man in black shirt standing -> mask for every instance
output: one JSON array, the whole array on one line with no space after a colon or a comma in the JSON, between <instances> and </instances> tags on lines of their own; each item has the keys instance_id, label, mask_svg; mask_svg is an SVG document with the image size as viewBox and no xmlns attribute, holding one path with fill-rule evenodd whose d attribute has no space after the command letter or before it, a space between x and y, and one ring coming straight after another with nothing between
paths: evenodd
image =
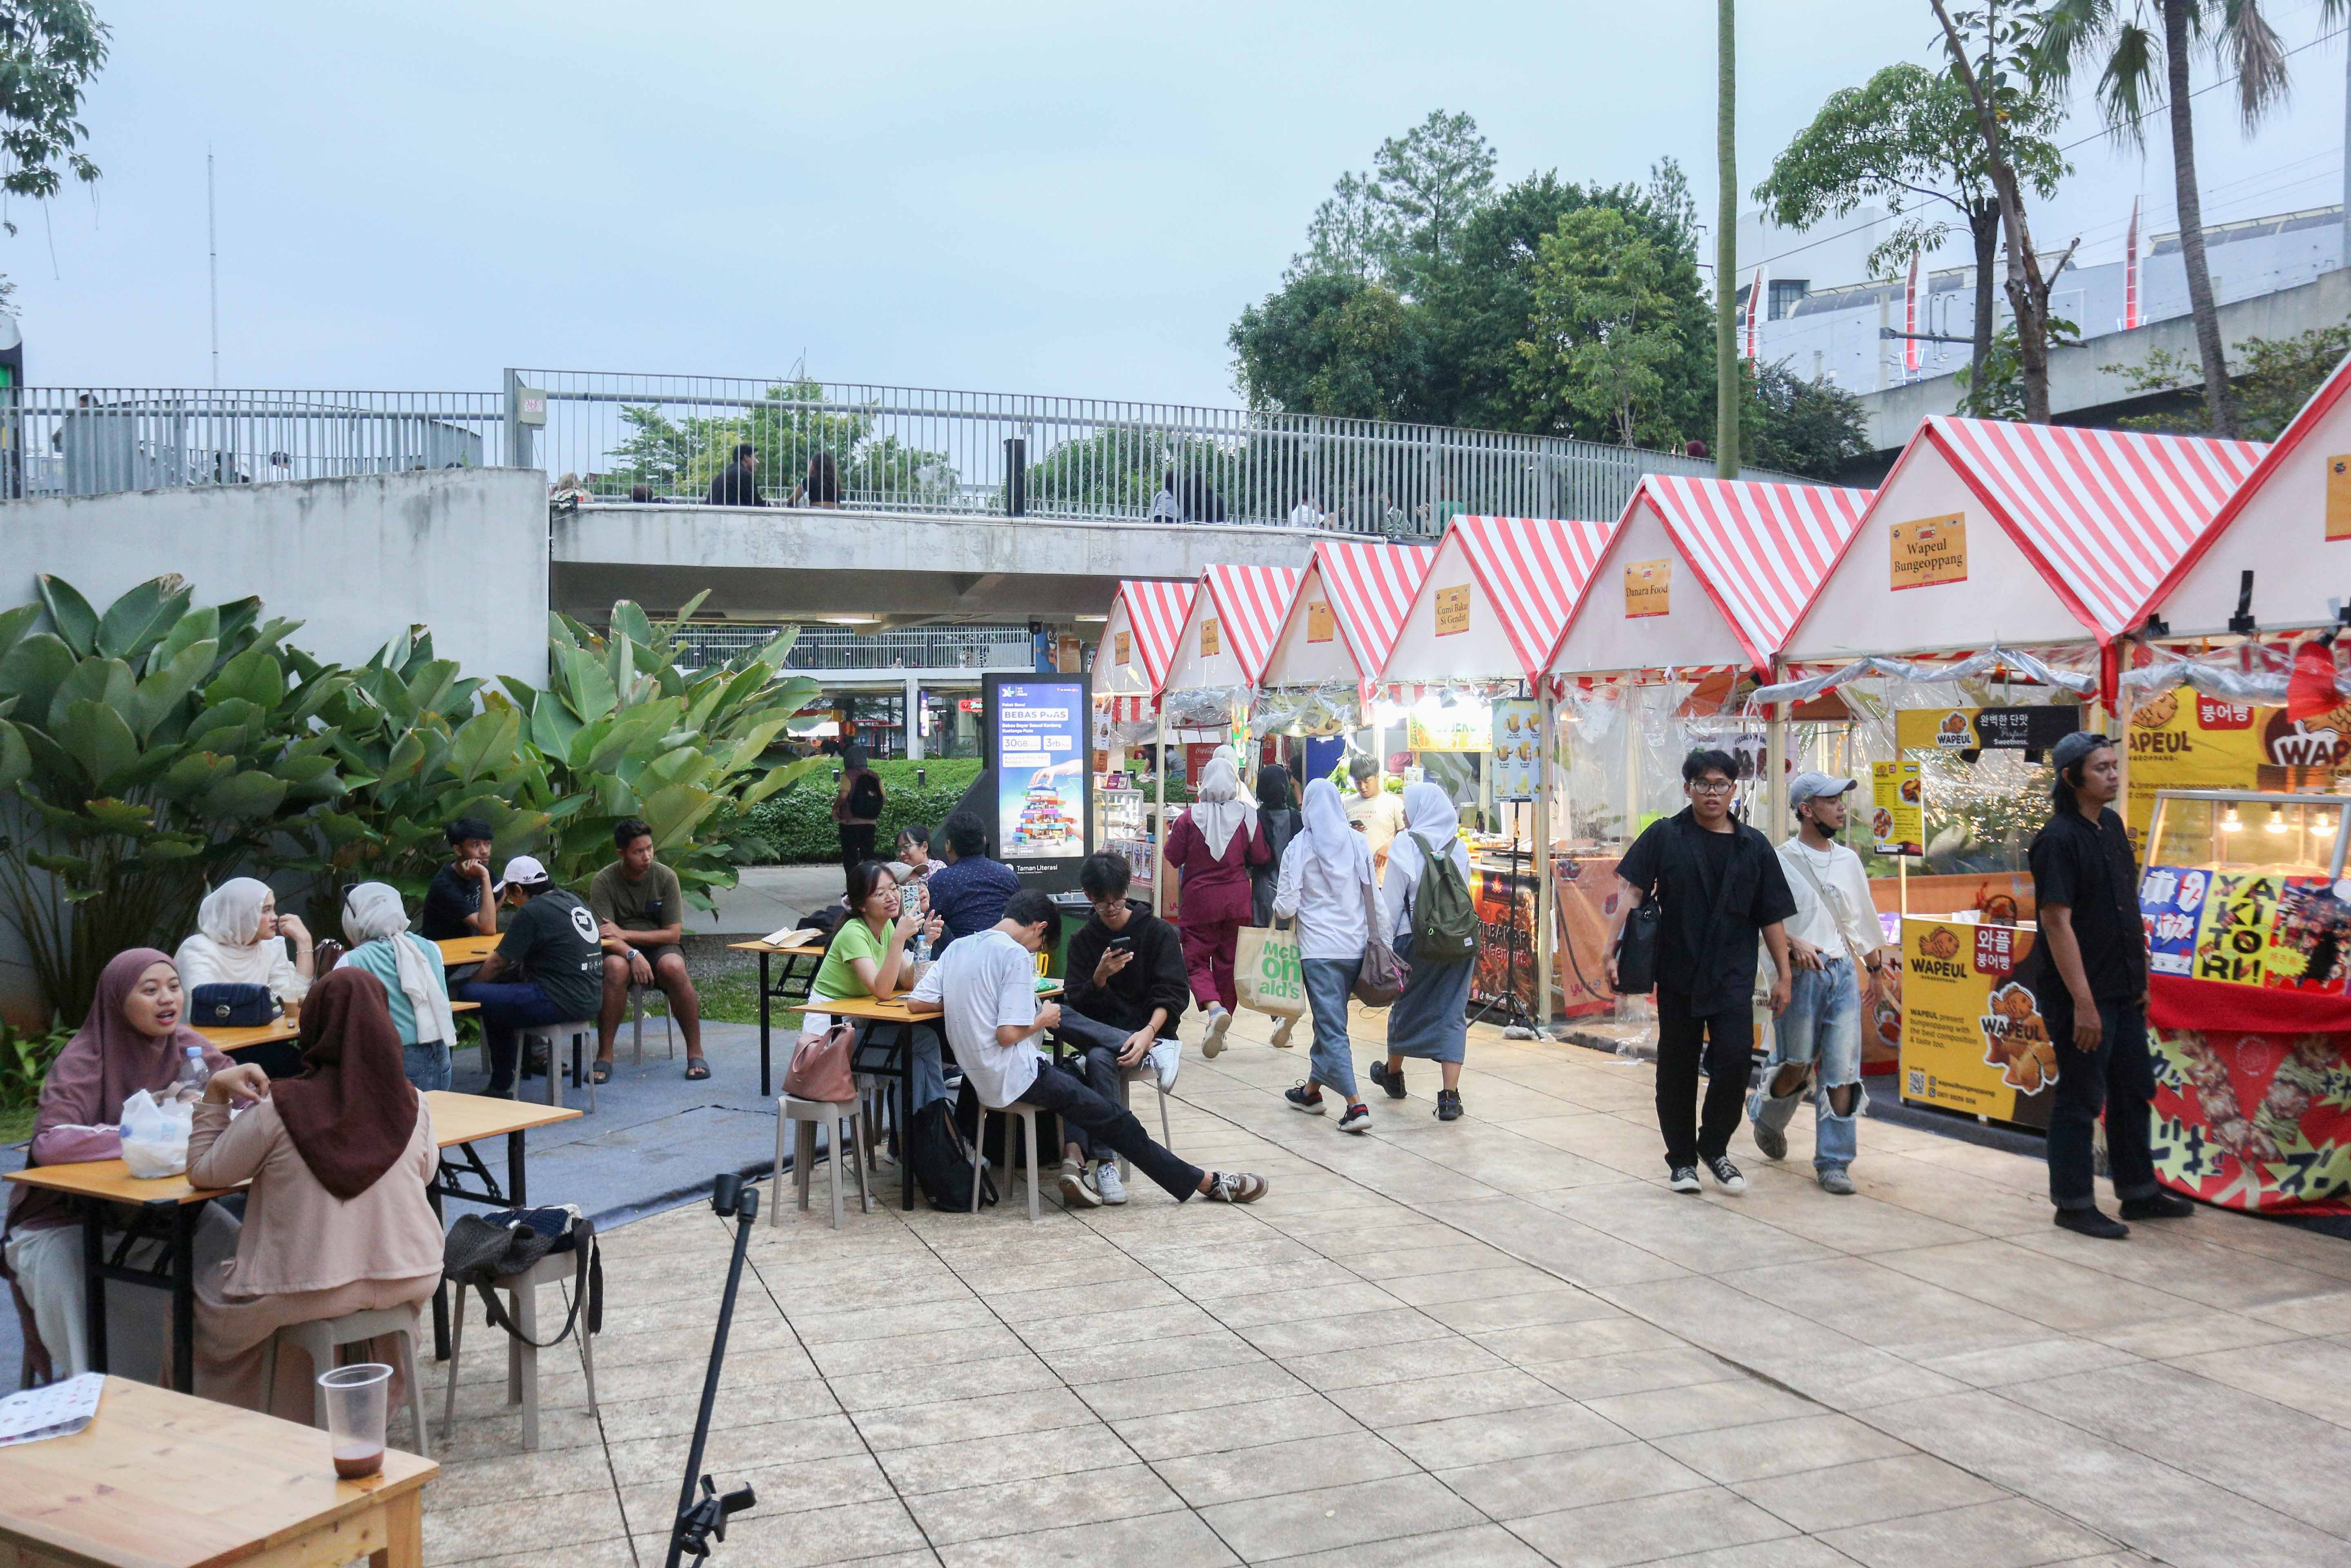
<instances>
[{"instance_id":1,"label":"man in black shirt standing","mask_svg":"<svg viewBox=\"0 0 2351 1568\"><path fill-rule=\"evenodd\" d=\"M2076 731L2053 747L2053 813L2030 847L2041 947L2032 961L2040 1011L2057 1051L2058 1069L2047 1138L2050 1188L2056 1225L2094 1238L2123 1239L2129 1226L2097 1210L2095 1200L2094 1133L2104 1107L2112 1181L2124 1220L2181 1218L2192 1212L2192 1204L2158 1187L2150 1150L2150 1106L2156 1086L2145 1020L2148 967L2134 857L2122 820L2109 806L2121 789L2119 760L2113 743L2103 735Z\"/></svg>"},{"instance_id":2,"label":"man in black shirt standing","mask_svg":"<svg viewBox=\"0 0 2351 1568\"><path fill-rule=\"evenodd\" d=\"M488 866L493 852L493 829L486 821L462 817L448 823L444 832L456 858L435 873L424 895L420 920L420 935L426 940L436 941L496 934L496 904L503 888L494 882Z\"/></svg>"},{"instance_id":3,"label":"man in black shirt standing","mask_svg":"<svg viewBox=\"0 0 2351 1568\"><path fill-rule=\"evenodd\" d=\"M1728 1142L1742 1118L1754 1041L1753 994L1760 937L1774 968L1770 1004L1775 1017L1787 1004L1791 984L1790 956L1782 923L1797 910L1776 853L1765 835L1729 816L1737 764L1725 751L1701 747L1688 753L1682 768L1689 808L1645 830L1618 866L1618 902L1610 934L1610 981L1616 984L1615 939L1633 910L1652 895L1661 904L1656 955L1658 1040L1656 1108L1674 1192L1697 1193L1700 1163L1729 1193L1746 1189L1743 1176L1727 1155ZM1701 1120L1693 1114L1701 1058L1709 1077Z\"/></svg>"}]
</instances>

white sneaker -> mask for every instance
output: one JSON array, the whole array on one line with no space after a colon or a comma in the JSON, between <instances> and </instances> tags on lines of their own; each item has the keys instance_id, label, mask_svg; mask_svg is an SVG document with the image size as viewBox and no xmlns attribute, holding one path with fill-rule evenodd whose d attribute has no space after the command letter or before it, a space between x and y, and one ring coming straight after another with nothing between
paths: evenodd
<instances>
[{"instance_id":1,"label":"white sneaker","mask_svg":"<svg viewBox=\"0 0 2351 1568\"><path fill-rule=\"evenodd\" d=\"M1225 1049L1226 1036L1233 1020L1231 1013L1217 1004L1210 1008L1205 1018L1201 1048L1204 1057L1213 1059Z\"/></svg>"},{"instance_id":2,"label":"white sneaker","mask_svg":"<svg viewBox=\"0 0 2351 1568\"><path fill-rule=\"evenodd\" d=\"M1349 1107L1337 1124L1338 1131L1360 1134L1367 1132L1372 1123L1371 1113L1364 1105L1359 1103Z\"/></svg>"},{"instance_id":3,"label":"white sneaker","mask_svg":"<svg viewBox=\"0 0 2351 1568\"><path fill-rule=\"evenodd\" d=\"M1172 1091L1180 1070L1182 1043L1179 1039L1166 1038L1156 1041L1146 1052L1146 1059L1155 1070L1158 1087L1163 1092Z\"/></svg>"},{"instance_id":4,"label":"white sneaker","mask_svg":"<svg viewBox=\"0 0 2351 1568\"><path fill-rule=\"evenodd\" d=\"M1080 1162L1065 1158L1061 1164L1059 1178L1059 1186L1067 1207L1092 1207L1099 1206L1102 1200L1094 1188L1085 1180L1084 1170Z\"/></svg>"},{"instance_id":5,"label":"white sneaker","mask_svg":"<svg viewBox=\"0 0 2351 1568\"><path fill-rule=\"evenodd\" d=\"M1128 1196L1119 1173L1115 1160L1104 1160L1096 1165L1093 1173L1093 1185L1102 1203L1108 1206L1119 1206L1127 1203Z\"/></svg>"},{"instance_id":6,"label":"white sneaker","mask_svg":"<svg viewBox=\"0 0 2351 1568\"><path fill-rule=\"evenodd\" d=\"M1297 1020L1294 1016L1282 1016L1270 1038L1270 1044L1277 1048L1287 1049L1290 1047L1290 1033Z\"/></svg>"}]
</instances>

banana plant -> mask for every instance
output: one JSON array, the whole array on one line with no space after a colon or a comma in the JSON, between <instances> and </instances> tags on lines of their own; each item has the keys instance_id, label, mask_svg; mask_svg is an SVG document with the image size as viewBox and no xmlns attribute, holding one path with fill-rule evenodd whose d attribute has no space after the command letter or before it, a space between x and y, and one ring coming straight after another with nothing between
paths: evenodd
<instances>
[{"instance_id":1,"label":"banana plant","mask_svg":"<svg viewBox=\"0 0 2351 1568\"><path fill-rule=\"evenodd\" d=\"M0 913L26 942L40 986L69 1025L83 1018L103 964L121 948L150 944L170 949L190 928L208 883L246 862L266 862L282 835L303 836L306 818L345 791L337 755L313 721L344 690L346 676L282 646L299 622L262 619L257 598L194 608L192 588L175 574L155 578L127 591L101 613L66 580L43 574L37 601L0 612Z\"/></svg>"}]
</instances>

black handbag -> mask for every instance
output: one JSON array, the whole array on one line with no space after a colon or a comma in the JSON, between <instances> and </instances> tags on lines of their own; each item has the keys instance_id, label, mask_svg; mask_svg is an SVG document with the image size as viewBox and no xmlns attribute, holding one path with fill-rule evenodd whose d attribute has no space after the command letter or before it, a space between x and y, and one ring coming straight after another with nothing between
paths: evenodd
<instances>
[{"instance_id":1,"label":"black handbag","mask_svg":"<svg viewBox=\"0 0 2351 1568\"><path fill-rule=\"evenodd\" d=\"M444 1240L444 1278L461 1289L473 1285L481 1296L488 1321L516 1339L538 1348L549 1348L569 1337L585 1304L588 1333L601 1332L602 1276L592 1221L564 1207L537 1207L458 1217ZM549 1254L573 1250L577 1260L570 1307L561 1332L547 1342L529 1340L509 1318L493 1291L501 1281L530 1270Z\"/></svg>"},{"instance_id":2,"label":"black handbag","mask_svg":"<svg viewBox=\"0 0 2351 1568\"><path fill-rule=\"evenodd\" d=\"M189 995L189 1025L205 1028L263 1026L273 1022L278 1011L269 987L250 983L210 983L195 987Z\"/></svg>"},{"instance_id":3,"label":"black handbag","mask_svg":"<svg viewBox=\"0 0 2351 1568\"><path fill-rule=\"evenodd\" d=\"M1620 995L1646 995L1656 988L1656 941L1662 911L1656 899L1645 899L1628 916L1619 936L1615 956L1615 992Z\"/></svg>"}]
</instances>

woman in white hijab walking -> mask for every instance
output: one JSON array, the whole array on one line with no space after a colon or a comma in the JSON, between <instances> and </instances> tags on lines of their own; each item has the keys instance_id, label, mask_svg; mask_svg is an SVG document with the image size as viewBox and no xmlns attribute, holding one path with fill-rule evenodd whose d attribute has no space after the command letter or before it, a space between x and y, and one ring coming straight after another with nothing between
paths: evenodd
<instances>
[{"instance_id":1,"label":"woman in white hijab walking","mask_svg":"<svg viewBox=\"0 0 2351 1568\"><path fill-rule=\"evenodd\" d=\"M1250 866L1266 862L1271 856L1254 807L1238 800L1238 774L1231 763L1219 757L1203 769L1196 804L1176 819L1167 835L1166 862L1181 877L1177 920L1189 986L1204 1015L1203 1055L1212 1057L1221 1052L1236 1003L1235 958L1239 929L1253 913Z\"/></svg>"},{"instance_id":2,"label":"woman in white hijab walking","mask_svg":"<svg viewBox=\"0 0 2351 1568\"><path fill-rule=\"evenodd\" d=\"M1401 1070L1405 1056L1438 1061L1443 1078L1435 1115L1445 1122L1458 1119L1462 1113L1458 1085L1466 1051L1467 1006L1475 958L1434 964L1414 956L1411 940L1414 907L1432 854L1448 859L1466 883L1469 869L1466 851L1458 837L1458 815L1452 800L1438 785L1426 782L1408 785L1402 795L1406 825L1391 844L1382 892L1383 917L1392 919L1394 951L1410 966L1410 977L1390 1013L1386 1062L1372 1066L1368 1076L1398 1101L1407 1094Z\"/></svg>"},{"instance_id":3,"label":"woman in white hijab walking","mask_svg":"<svg viewBox=\"0 0 2351 1568\"><path fill-rule=\"evenodd\" d=\"M207 894L199 907L198 931L183 941L172 959L186 992L209 984L255 984L266 986L280 1004L298 1004L309 988L314 964L312 937L298 917L277 915L273 890L256 878L231 878ZM290 958L286 943L289 938L295 945Z\"/></svg>"},{"instance_id":4,"label":"woman in white hijab walking","mask_svg":"<svg viewBox=\"0 0 2351 1568\"><path fill-rule=\"evenodd\" d=\"M404 1077L419 1092L450 1089L452 1081L451 1050L456 1040L443 958L437 947L408 931L409 920L399 893L387 883L368 882L352 887L345 895L341 921L350 949L337 967L355 967L371 972L383 986L392 1023L402 1043Z\"/></svg>"},{"instance_id":5,"label":"woman in white hijab walking","mask_svg":"<svg viewBox=\"0 0 2351 1568\"><path fill-rule=\"evenodd\" d=\"M1325 778L1309 782L1304 798L1302 831L1289 843L1270 906L1274 918L1293 918L1313 1029L1308 1080L1285 1092L1291 1107L1312 1115L1324 1113L1323 1085L1345 1097L1339 1130L1358 1134L1367 1131L1372 1120L1358 1091L1347 1021L1347 1007L1379 915L1368 840L1350 823L1337 787Z\"/></svg>"}]
</instances>

